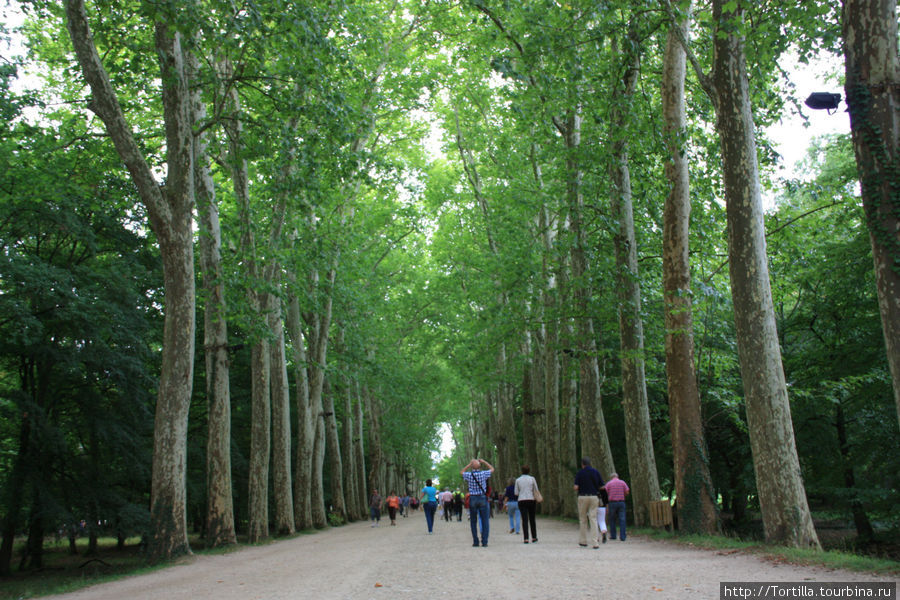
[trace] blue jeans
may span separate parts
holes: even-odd
[[[626,538],[626,503],[623,501],[608,502],[610,539],[616,539],[617,535],[617,524],[620,530],[620,537],[623,542]]]
[[[520,512],[518,508],[518,501],[507,501],[507,511],[509,519],[510,530],[514,530],[517,534],[520,530]]]
[[[470,495],[470,525],[474,544],[478,544],[478,530],[477,521],[480,520],[481,524],[481,545],[488,545],[490,509],[485,495]]]
[[[424,507],[426,519],[428,530],[430,533],[433,530],[434,518],[437,506],[437,502],[424,502]]]

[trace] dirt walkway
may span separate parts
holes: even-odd
[[[577,546],[577,525],[550,519],[538,520],[539,544],[523,544],[521,536],[509,534],[506,517],[492,519],[489,547],[472,547],[468,522],[436,522],[434,535],[427,535],[424,516],[420,511],[391,528],[385,519],[377,529],[360,523],[219,556],[194,556],[184,564],[52,598],[103,600],[236,600],[439,599],[546,599],[593,598],[618,599],[719,599],[719,581],[893,581],[861,574],[775,564],[750,555],[700,550],[634,537],[625,542],[611,541],[596,550]]]

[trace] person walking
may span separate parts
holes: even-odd
[[[454,513],[457,519],[457,522],[461,522],[464,505],[465,501],[462,492],[458,489],[456,489],[453,495],[453,499],[452,504]]]
[[[409,492],[405,490],[404,495],[401,499],[401,508],[400,512],[402,517],[407,518],[409,513],[410,503],[410,499]]]
[[[425,488],[423,486],[421,500],[423,501],[428,531],[428,535],[433,533],[434,518],[437,507],[437,489],[433,487],[431,479],[427,479]]]
[[[521,514],[522,529],[525,544],[529,544],[529,525],[531,530],[531,543],[538,543],[536,528],[536,506],[540,493],[536,479],[530,475],[530,467],[524,464],[521,469],[521,475],[515,481],[514,488],[514,492],[517,497],[517,503],[518,509]]]
[[[479,546],[478,529],[478,520],[481,525],[481,547],[488,547],[490,509],[488,504],[489,500],[487,495],[488,481],[494,471],[494,467],[482,459],[475,458],[461,470],[462,477],[468,484],[469,492],[470,526],[473,539],[473,547]],[[483,464],[488,470],[480,469]]]
[[[515,492],[515,479],[510,478],[504,493],[504,501],[509,520],[510,528],[509,534],[520,533],[520,512],[518,508],[518,497]]]
[[[388,508],[391,526],[396,526],[396,519],[398,510],[400,509],[401,503],[400,497],[392,490],[386,501]]]
[[[590,459],[584,456],[581,462],[582,467],[575,477],[573,489],[578,493],[577,507],[579,522],[579,545],[585,548],[588,544],[588,536],[590,533],[590,540],[593,548],[599,548],[597,517],[597,509],[599,502],[599,492],[604,483],[599,471],[592,467]]]
[[[607,541],[607,525],[606,520],[608,500],[608,494],[606,490],[601,487],[600,492],[598,496],[599,500],[597,511],[597,521],[601,536],[601,543],[605,544]]]
[[[444,491],[440,495],[440,505],[442,512],[443,519],[447,522],[451,521],[452,513],[452,492],[450,492],[449,488],[444,488]]]
[[[370,516],[372,522],[371,527],[375,527],[379,526],[380,522],[381,511],[383,500],[379,494],[377,489],[374,488],[369,502]]]
[[[612,473],[608,482],[603,486],[607,493],[609,498],[609,504],[608,502],[610,523],[609,527],[610,535],[610,539],[615,540],[617,537],[617,523],[619,531],[619,539],[624,542],[626,538],[626,507],[625,498],[630,492],[629,487],[625,481],[619,479],[617,473]]]

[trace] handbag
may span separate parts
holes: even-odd
[[[539,490],[535,485],[533,496],[534,494],[534,500],[538,503],[542,503],[543,499],[542,495]]]

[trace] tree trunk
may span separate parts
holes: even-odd
[[[660,495],[650,422],[645,373],[643,324],[641,314],[641,299],[633,211],[628,148],[629,111],[638,80],[639,56],[635,49],[641,42],[629,33],[628,43],[632,50],[622,55],[626,62],[621,94],[613,105],[612,116],[613,137],[611,177],[613,183],[612,208],[618,220],[619,229],[614,241],[616,255],[619,302],[618,310],[619,320],[622,380],[627,452],[630,472],[635,524],[639,526],[650,524],[650,502],[658,500]],[[614,53],[618,43],[614,40]]]
[[[729,261],[739,357],[746,404],[752,453],[766,540],[798,547],[820,547],[809,510],[798,459],[777,334],[769,279],[753,117],[751,109],[743,39],[736,34],[733,25],[743,17],[740,6],[728,15],[723,9],[726,0],[714,0],[714,65],[713,80],[718,132],[721,140],[729,246]]]
[[[364,402],[360,390],[360,385],[357,380],[354,385],[355,391],[355,435],[353,443],[353,451],[355,455],[356,468],[355,472],[356,482],[356,495],[353,500],[356,504],[358,513],[361,519],[365,519],[367,514],[366,485],[367,479],[365,457],[366,454],[364,440],[364,421],[363,406]]]
[[[861,184],[862,196],[870,237],[875,268],[877,292],[889,367],[892,376],[895,403],[900,423],[900,274],[896,266],[900,258],[900,144],[900,58],[898,54],[897,0],[843,0],[843,32],[846,78],[845,89],[850,118],[853,143]]]
[[[66,0],[65,5],[68,31],[84,76],[92,91],[91,109],[101,118],[148,211],[151,226],[158,239],[163,264],[165,316],[161,370],[155,418],[151,495],[151,532],[147,551],[152,560],[166,559],[189,552],[186,517],[186,491],[187,425],[193,377],[195,306],[192,212],[193,207],[192,128],[189,92],[185,72],[185,59],[181,44],[181,33],[170,30],[164,22],[155,23],[155,44],[160,64],[167,153],[167,180],[164,194],[142,154],[126,121],[93,42],[83,0]]]
[[[307,316],[307,321],[315,323],[310,335],[311,361],[309,367],[310,418],[315,420],[315,432],[312,459],[312,477],[310,490],[311,500],[311,511],[313,526],[321,529],[328,525],[324,501],[323,474],[325,451],[325,431],[323,403],[323,394],[327,348],[332,306],[332,293],[336,272],[332,269],[329,273],[325,304],[320,313]],[[314,282],[318,280],[317,273],[313,277]]]
[[[843,477],[846,490],[843,495],[850,498],[850,507],[859,540],[867,542],[874,538],[874,530],[859,498],[856,488],[855,475],[846,428],[846,420],[840,399],[835,408],[835,423],[839,444],[839,449],[841,457]]]
[[[319,530],[328,526],[327,512],[325,507],[324,486],[324,468],[326,441],[325,425],[323,415],[323,410],[320,395],[316,413],[315,434],[312,461],[312,486],[310,491],[313,526]]]
[[[369,389],[365,387],[363,394],[365,401],[365,411],[368,421],[368,439],[366,445],[369,452],[369,467],[368,476],[364,492],[367,499],[374,489],[382,489],[380,478],[384,461],[380,439],[380,419],[379,404]]]
[[[2,533],[2,543],[0,543],[0,577],[5,577],[11,575],[11,564],[15,539],[23,504],[23,496],[20,491],[24,489],[28,474],[28,461],[27,456],[30,451],[32,423],[30,415],[24,413],[20,427],[18,451],[15,456],[8,478],[4,480],[5,485],[2,493],[3,505]]]
[[[529,466],[532,470],[538,467],[538,445],[541,428],[541,418],[542,411],[539,407],[543,404],[540,392],[540,356],[537,351],[538,342],[533,342],[533,337],[526,332],[523,354],[527,359],[523,369],[522,398],[522,413],[523,451],[524,464]],[[520,470],[516,470],[515,476],[520,475]]]
[[[194,138],[194,173],[198,217],[200,260],[203,287],[205,292],[204,329],[204,345],[208,423],[207,456],[207,495],[206,536],[208,548],[236,543],[231,470],[231,428],[230,393],[225,290],[221,254],[221,229],[213,179],[208,163],[206,134],[200,134]],[[195,124],[206,120],[206,110],[198,85],[193,93],[192,101]],[[190,62],[193,82],[197,80],[199,62],[193,54]]]
[[[341,473],[344,485],[344,495],[348,520],[353,521],[362,519],[363,515],[358,511],[359,506],[355,499],[358,495],[357,488],[357,472],[356,457],[353,446],[355,434],[354,416],[352,402],[353,384],[350,378],[345,376],[343,380],[343,410],[341,430],[341,454],[344,459],[345,463]]]
[[[293,495],[291,473],[291,453],[290,401],[285,344],[284,324],[282,320],[281,299],[270,295],[269,325],[274,337],[270,351],[272,437],[272,463],[276,535],[292,535],[295,531],[295,518],[293,508]]]
[[[299,299],[292,293],[288,306],[287,325],[293,351],[294,374],[295,382],[297,435],[293,463],[294,514],[297,530],[305,530],[313,528],[310,490],[312,486],[312,459],[315,436],[315,417],[310,402],[310,396],[307,363],[306,340],[302,332]]]
[[[330,386],[323,397],[324,419],[324,425],[326,437],[326,455],[329,462],[331,502],[331,512],[342,522],[347,521],[347,511],[343,483],[344,470],[334,402],[334,386]]]
[[[717,507],[709,469],[708,452],[703,429],[700,399],[695,369],[692,321],[692,303],[689,252],[690,193],[689,184],[689,170],[683,142],[686,130],[685,90],[685,51],[678,38],[689,38],[689,10],[682,23],[672,23],[666,46],[663,71],[662,96],[665,135],[669,154],[665,169],[670,188],[664,208],[663,231],[663,263],[666,367],[670,414],[678,524],[680,531],[691,534],[713,534],[719,530]],[[679,37],[675,28],[682,29]]]
[[[560,491],[560,505],[558,514],[568,517],[577,517],[577,497],[572,488],[577,466],[580,462],[577,452],[577,441],[579,400],[585,398],[583,393],[579,399],[579,368],[585,365],[580,359],[564,353],[561,358],[561,376],[562,380],[560,402],[560,462],[557,466],[558,478],[557,484]],[[568,340],[564,347],[572,347],[575,343],[574,339],[575,335],[573,326],[570,321],[566,323],[565,329]]]
[[[268,499],[271,440],[271,416],[270,361],[269,342],[257,332],[251,344],[251,437],[249,457],[249,508],[248,539],[250,543],[256,543],[269,536]],[[261,283],[249,190],[249,176],[247,163],[243,156],[242,129],[240,114],[240,101],[236,90],[232,88],[228,100],[228,107],[233,116],[224,122],[229,144],[229,157],[234,189],[239,208],[241,225],[241,254],[247,266],[249,284],[245,291],[252,316],[261,327],[265,322],[264,310],[267,306],[268,295],[255,289]],[[231,77],[231,65],[226,62],[224,77]]]
[[[573,338],[571,348],[576,349],[579,369],[579,419],[581,430],[582,455],[590,458],[606,477],[612,469],[613,462],[603,414],[600,375],[597,353],[597,337],[594,329],[590,302],[592,287],[588,281],[587,246],[583,223],[584,215],[584,204],[582,190],[582,171],[577,159],[581,138],[582,119],[580,107],[570,113],[565,123],[564,138],[566,149],[567,195],[569,227],[574,240],[570,253],[573,284],[571,288],[577,326],[577,339]],[[580,464],[580,458],[572,456],[566,460],[574,460],[575,465]]]

